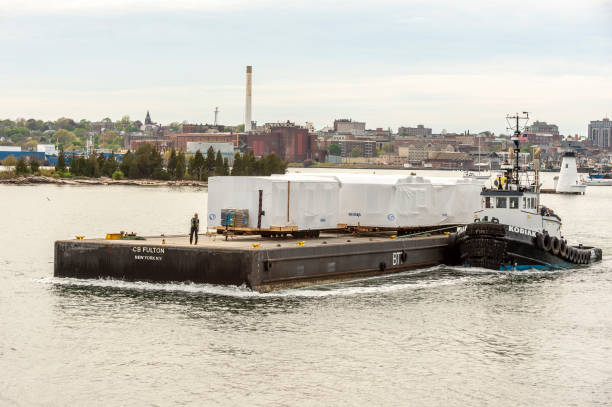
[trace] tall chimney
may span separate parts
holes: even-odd
[[[251,104],[252,92],[252,66],[246,66],[246,95],[245,118],[245,133],[252,130]]]

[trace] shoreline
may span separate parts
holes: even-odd
[[[116,185],[139,186],[185,186],[208,187],[208,181],[186,180],[171,180],[133,179],[114,180],[110,178],[103,177],[99,178],[57,178],[45,176],[20,176],[7,179],[0,179],[0,184],[9,185],[29,185],[46,184],[69,185]]]

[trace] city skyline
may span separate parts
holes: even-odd
[[[336,117],[365,121],[369,128],[426,125],[438,133],[445,128],[448,132],[493,130],[497,134],[505,132],[505,114],[527,110],[533,119],[556,123],[562,134],[586,134],[589,121],[603,118],[612,111],[609,82],[611,33],[606,24],[611,14],[609,1],[588,1],[581,3],[543,1],[524,9],[500,1],[462,3],[460,8],[450,1],[420,2],[341,2],[330,6],[322,2],[295,2],[288,6],[275,1],[259,3],[178,0],[171,5],[150,1],[100,1],[79,5],[69,1],[45,2],[19,2],[10,0],[0,7],[6,18],[0,21],[0,42],[3,46],[0,105],[1,118],[31,117],[51,120],[63,116],[96,120],[107,116],[118,120],[124,113],[140,120],[148,108],[157,122],[213,122],[213,108],[220,106],[219,123],[235,125],[244,122],[244,66],[253,64],[253,119],[259,123],[283,121],[313,122],[316,129],[331,124]]]

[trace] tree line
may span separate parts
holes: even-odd
[[[144,144],[134,152],[128,151],[120,164],[112,154],[108,158],[103,154],[92,154],[88,157],[82,156],[72,157],[70,166],[67,165],[65,152],[60,148],[56,170],[61,175],[87,176],[95,178],[105,176],[120,179],[127,178],[136,179],[179,180],[188,179],[206,181],[211,176],[267,176],[273,174],[284,174],[288,165],[275,154],[270,154],[261,158],[256,158],[252,152],[235,154],[233,168],[231,169],[227,158],[223,158],[220,151],[215,152],[212,146],[208,149],[205,156],[198,150],[192,157],[187,160],[184,152],[172,149],[166,159],[152,145]]]

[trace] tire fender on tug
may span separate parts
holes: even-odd
[[[551,250],[552,254],[557,255],[558,255],[560,251],[561,241],[560,239],[555,236],[556,237],[552,237],[551,242]]]
[[[536,244],[539,249],[544,250],[544,236],[542,233],[538,232],[536,234]]]
[[[562,258],[566,259],[567,257],[567,244],[566,240],[562,239],[561,239],[560,243],[560,247],[559,254]]]
[[[548,233],[544,233],[543,238],[543,245],[542,249],[548,252],[550,252],[552,247],[552,239]]]

